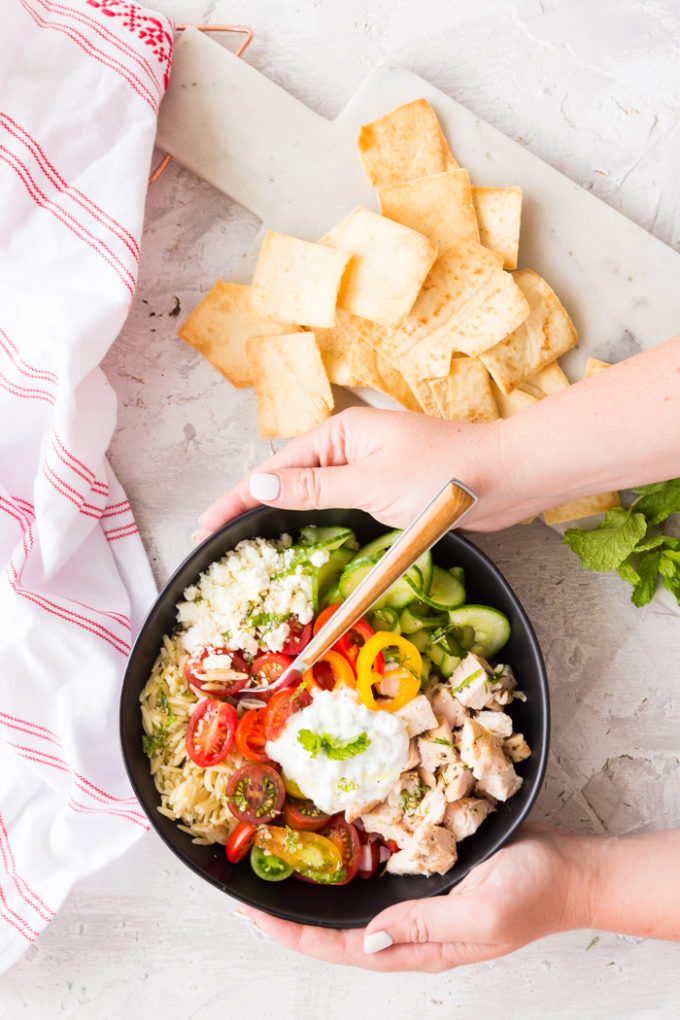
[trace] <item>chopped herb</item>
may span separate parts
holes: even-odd
[[[294,853],[300,846],[297,834],[292,828],[286,825],[286,848],[289,853]]]
[[[350,793],[355,791],[359,789],[359,785],[355,782],[344,777],[342,777],[337,784],[338,789],[342,792],[346,793]]]
[[[354,738],[342,740],[327,733],[320,734],[304,728],[298,732],[297,740],[310,754],[315,759],[320,751],[324,751],[328,759],[342,761],[361,754],[369,747],[371,742],[365,731]]]
[[[157,704],[160,709],[166,713],[166,718],[155,726],[151,734],[142,736],[142,744],[144,752],[150,758],[164,747],[166,742],[169,730],[172,725],[176,720],[176,716],[169,707],[166,694],[164,688],[159,687],[157,697]]]
[[[471,674],[462,681],[458,686],[454,688],[452,693],[455,694],[469,685],[475,679],[483,673],[481,668]]]
[[[412,815],[415,811],[425,795],[425,787],[419,778],[413,790],[405,789],[401,791],[402,810],[405,814]]]
[[[270,630],[275,628],[289,619],[292,613],[258,613],[252,615],[247,622],[250,626],[265,630]]]
[[[444,738],[438,737],[434,738],[430,741],[444,746],[450,747],[454,747],[453,746],[452,742]]]
[[[586,951],[593,947],[594,946],[600,941],[600,936],[596,936],[591,939],[590,943],[586,946]]]

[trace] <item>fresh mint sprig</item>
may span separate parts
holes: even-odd
[[[664,524],[668,517],[680,512],[680,477],[666,481],[633,488],[638,498],[627,508],[615,508],[608,511],[602,521],[593,529],[568,528],[563,540],[579,558],[586,569],[603,572],[615,569],[621,578],[633,587],[631,599],[638,608],[650,602],[656,591],[660,576],[662,585],[680,602],[680,540],[664,534]]]
[[[310,754],[315,759],[320,751],[324,751],[327,758],[331,760],[343,761],[356,756],[364,752],[371,743],[365,731],[361,733],[355,738],[344,740],[335,737],[327,733],[320,734],[304,728],[298,732],[297,740]]]

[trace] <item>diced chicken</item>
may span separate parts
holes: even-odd
[[[495,689],[489,681],[489,673],[488,664],[481,658],[469,652],[454,670],[449,680],[450,687],[453,695],[465,706],[474,710],[483,709],[493,698]]]
[[[345,818],[347,822],[353,822],[365,814],[373,810],[373,808],[382,803],[380,800],[373,800],[373,801],[362,803],[354,803],[345,808]]]
[[[444,716],[440,716],[438,726],[426,732],[418,738],[418,744],[422,765],[428,770],[433,772],[455,760],[458,756],[454,749],[452,730],[450,725]]]
[[[400,806],[384,801],[370,811],[360,816],[366,832],[375,832],[387,839],[393,839],[400,847],[406,844],[411,835],[411,829],[404,824],[404,815]]]
[[[447,809],[448,803],[445,797],[443,786],[438,784],[435,788],[428,791],[423,798],[418,807],[416,813],[420,820],[419,824],[439,825],[443,820]]]
[[[527,759],[531,754],[531,750],[522,733],[515,733],[503,741],[503,749],[508,758],[515,763]]]
[[[421,694],[414,698],[395,713],[406,723],[409,737],[414,737],[425,731],[437,727],[437,719],[433,712],[428,698]]]
[[[517,775],[511,762],[507,759],[499,742],[476,721],[469,719],[463,724],[460,751],[462,761],[470,767],[482,790],[499,800],[505,801],[516,792],[522,784],[522,779]]]
[[[386,672],[376,687],[377,692],[384,697],[393,698],[396,696],[399,690],[401,682],[398,675],[390,675],[390,672]]]
[[[423,786],[429,789],[433,788],[437,785],[437,780],[434,773],[421,765],[418,768],[418,774]]]
[[[469,715],[469,710],[458,701],[453,695],[450,688],[442,684],[436,688],[431,698],[431,702],[434,713],[438,717],[444,717],[452,728],[460,727]]]
[[[408,770],[414,769],[421,764],[421,755],[418,744],[418,740],[416,738],[412,738],[409,743],[409,753],[405,768]]]
[[[477,716],[475,720],[496,738],[503,739],[511,736],[513,729],[513,725],[511,717],[502,711],[493,711],[483,710]]]
[[[389,858],[386,868],[387,872],[398,875],[415,874],[429,875],[446,873],[455,863],[457,858],[455,839],[452,833],[448,829],[423,823],[406,842],[401,850]]]
[[[401,774],[398,782],[385,799],[387,803],[401,810],[403,814],[412,815],[415,811],[423,797],[424,791],[417,771],[406,771]]]
[[[475,779],[470,767],[459,761],[450,764],[440,772],[439,780],[444,788],[445,795],[447,802],[454,802],[470,793],[475,783]]]
[[[448,805],[444,819],[444,826],[454,834],[456,840],[460,841],[474,833],[488,815],[494,808],[488,800],[466,797]]]

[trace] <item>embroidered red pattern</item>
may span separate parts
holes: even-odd
[[[170,73],[173,38],[171,34],[159,19],[142,11],[138,6],[125,0],[87,0],[88,5],[98,9],[106,16],[120,18],[124,27],[139,38],[143,43],[151,48],[151,52],[155,55],[163,68],[164,87],[167,88]]]

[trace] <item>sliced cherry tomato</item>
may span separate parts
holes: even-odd
[[[375,632],[366,619],[362,617],[354,623],[350,629],[338,639],[333,647],[348,660],[356,671],[356,663],[359,652],[368,639],[373,636]],[[384,658],[380,652],[374,659],[373,668],[382,673],[384,669]]]
[[[309,880],[325,883],[335,883],[337,876],[343,874],[341,853],[338,846],[331,840],[315,832],[294,830],[288,827],[260,825],[255,836],[255,846],[279,857],[296,870],[296,874]]]
[[[263,687],[267,687],[274,684],[293,661],[291,657],[282,653],[267,652],[255,658],[251,666],[251,670],[252,676],[256,683]]]
[[[347,822],[342,814],[338,813],[332,816],[328,824],[321,834],[334,843],[340,852],[345,873],[345,878],[341,881],[334,884],[346,884],[354,878],[358,871],[361,861],[361,846],[358,831],[354,825]]]
[[[231,834],[225,848],[226,855],[229,861],[233,863],[237,863],[245,857],[251,848],[253,844],[256,831],[256,827],[246,822],[239,822]]]
[[[250,761],[259,762],[265,762],[270,761],[265,749],[266,738],[264,731],[264,724],[265,706],[249,710],[239,720],[235,735],[236,746],[242,755]]]
[[[243,656],[237,651],[232,651],[226,646],[215,647],[211,646],[197,648],[187,659],[184,666],[184,674],[188,683],[197,688],[202,690],[206,684],[211,684],[210,696],[215,698],[222,699],[233,695],[247,684],[249,679],[249,668]],[[205,670],[204,661],[208,656],[224,658],[224,667]],[[220,689],[212,689],[212,685],[219,683]]]
[[[186,748],[189,756],[195,764],[205,768],[214,766],[225,758],[233,745],[237,719],[233,706],[226,702],[211,698],[207,698],[200,701],[190,717],[186,734]]]
[[[246,765],[234,772],[226,786],[227,803],[232,814],[241,821],[256,825],[270,822],[280,813],[285,797],[285,789],[278,773],[269,765],[259,763]]]
[[[302,624],[299,620],[297,616],[292,616],[289,621],[290,630],[288,639],[282,650],[283,654],[294,657],[307,645],[312,635],[312,625],[311,621],[306,624]]]
[[[293,867],[280,857],[256,846],[252,846],[250,853],[250,864],[255,874],[260,878],[267,881],[281,881],[289,877],[293,872]]]
[[[353,688],[356,686],[356,679],[351,665],[345,657],[338,652],[331,649],[321,656],[311,668],[305,672],[303,679],[310,688],[314,687],[326,690],[333,690],[340,684],[344,684]]]
[[[267,740],[275,740],[281,733],[291,715],[311,704],[312,696],[305,686],[299,685],[295,687],[287,687],[275,693],[267,704],[264,721],[264,732]]]
[[[331,816],[323,812],[309,799],[299,799],[287,797],[283,807],[283,821],[293,829],[309,831],[320,831],[326,826]]]
[[[357,877],[363,879],[370,878],[376,871],[380,862],[380,842],[377,837],[362,844],[360,854],[360,864],[357,873]]]
[[[315,636],[342,603],[335,603],[328,606],[319,613],[313,625],[313,633]]]

